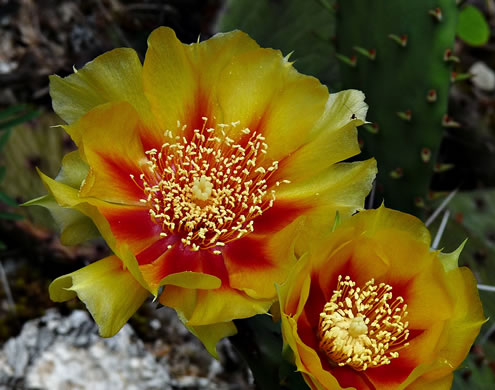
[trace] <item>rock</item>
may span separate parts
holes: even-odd
[[[0,390],[224,390],[240,390],[253,389],[253,379],[246,365],[239,358],[228,340],[222,340],[217,347],[224,365],[212,358],[198,340],[182,324],[172,309],[162,307],[158,310],[150,306],[150,312],[156,316],[150,318],[147,332],[140,335],[148,337],[149,342],[145,345],[130,325],[125,325],[118,334],[111,338],[101,338],[98,334],[98,328],[87,312],[78,310],[65,317],[55,310],[49,310],[43,317],[27,322],[18,336],[8,340],[0,351]]]
[[[167,366],[163,361],[159,363],[136,336],[131,327],[127,324],[114,338],[104,339],[98,336],[97,327],[87,313],[82,311],[75,311],[68,317],[62,317],[57,311],[49,311],[44,317],[26,323],[18,337],[8,340],[0,354],[0,390],[15,389],[38,390],[171,390],[172,383]]]
[[[495,75],[494,71],[483,62],[479,61],[473,64],[469,69],[469,73],[473,74],[472,81],[475,86],[485,91],[491,91],[495,90]]]

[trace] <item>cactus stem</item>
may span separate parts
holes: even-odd
[[[328,11],[333,14],[334,13],[336,12],[338,8],[338,4],[337,3],[333,5],[329,4],[327,1],[323,0],[319,0],[318,2]]]
[[[424,163],[428,163],[430,161],[432,153],[431,149],[427,147],[423,147],[421,151],[421,158]]]
[[[343,63],[351,67],[355,67],[357,63],[357,57],[353,55],[354,56],[348,57],[347,56],[337,53],[336,54],[336,58]]]
[[[412,117],[412,112],[409,108],[408,110],[401,112],[397,112],[398,117],[405,121],[411,121]]]
[[[428,11],[429,15],[431,15],[437,22],[441,22],[443,18],[443,14],[441,8],[436,8]]]
[[[456,56],[454,56],[452,50],[449,48],[447,48],[444,52],[443,60],[446,62],[457,62],[457,63],[461,60]]]
[[[365,56],[372,61],[376,59],[376,50],[374,49],[367,49],[357,46],[356,46],[352,48],[359,53]]]
[[[459,128],[461,127],[460,123],[457,122],[450,118],[448,114],[445,114],[442,118],[442,126],[448,128]]]
[[[430,89],[427,94],[426,100],[430,103],[436,102],[438,97],[437,92],[435,89]]]
[[[436,163],[434,166],[434,172],[436,173],[440,173],[445,172],[454,168],[454,164],[448,164],[440,163]]]
[[[389,173],[390,177],[394,179],[399,179],[403,177],[404,173],[402,168],[399,167],[393,170]]]
[[[368,124],[364,125],[364,127],[369,133],[373,134],[377,134],[379,131],[379,125],[376,123],[370,123],[372,124]]]
[[[423,198],[424,197],[419,196],[415,198],[414,201],[415,206],[419,208],[424,208],[425,206],[425,202]]]
[[[404,34],[400,36],[393,34],[389,34],[388,37],[392,40],[398,44],[403,47],[406,47],[408,42],[408,35]]]

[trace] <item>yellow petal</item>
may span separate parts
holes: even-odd
[[[410,385],[405,388],[408,390],[451,390],[454,376],[452,373],[433,381],[428,381],[423,378],[420,378],[414,382]]]
[[[127,101],[138,111],[143,118],[149,115],[149,106],[143,91],[142,82],[142,66],[136,53],[133,49],[121,48],[103,54],[87,64],[81,69],[68,77],[62,78],[55,76],[50,76],[50,94],[52,98],[54,111],[64,120],[69,123],[75,122],[94,107],[110,102]],[[78,133],[75,138],[79,137]]]
[[[366,231],[368,235],[372,236],[381,231],[397,231],[404,232],[408,234],[425,247],[429,248],[431,243],[431,235],[421,220],[411,215],[382,206],[375,210],[368,210],[366,218],[359,219],[359,225],[358,229],[362,231]]]
[[[387,276],[388,280],[394,281],[400,284],[402,279],[410,276],[414,279],[408,288],[408,296],[404,297],[408,305],[408,314],[407,319],[412,329],[426,329],[434,326],[435,323],[439,323],[447,320],[452,317],[454,310],[454,304],[455,300],[449,295],[444,282],[444,276],[441,266],[436,258],[430,258],[430,267],[423,268],[418,274],[414,275],[414,271],[409,270],[416,267],[408,267],[407,264],[414,264],[414,262],[409,262],[408,259],[414,260],[420,258],[415,256],[403,256],[404,262],[397,261],[393,271]],[[404,247],[404,255],[408,249]],[[391,240],[395,239],[392,235]],[[401,272],[398,268],[402,268]]]
[[[325,213],[333,209],[333,213],[329,213],[326,218],[333,224],[333,218],[337,210],[341,210],[340,215],[348,215],[363,207],[365,197],[369,192],[372,183],[376,174],[376,162],[373,158],[362,162],[344,163],[336,164],[317,175],[309,177],[307,180],[292,185],[282,186],[277,191],[277,199],[290,202],[291,201],[317,209],[321,207],[325,208]]]
[[[294,352],[295,362],[297,369],[302,373],[308,375],[316,380],[309,382],[308,385],[318,383],[317,388],[326,389],[341,389],[341,388],[336,379],[330,372],[324,370],[317,352],[303,343],[297,332],[297,324],[294,319],[283,315],[282,318],[282,330],[284,339]]]
[[[217,359],[219,359],[216,347],[218,343],[221,339],[235,335],[237,332],[237,328],[232,321],[229,322],[225,322],[208,325],[198,326],[186,326],[203,344],[207,350],[211,355]]]
[[[265,135],[268,146],[267,156],[273,160],[282,159],[308,141],[313,128],[323,114],[328,97],[328,90],[317,79],[300,74],[283,57],[279,51],[268,49],[257,49],[242,54],[232,59],[229,65],[223,70],[221,80],[218,86],[218,102],[223,115],[223,120],[227,123],[239,121],[241,127],[248,127]],[[238,91],[233,95],[232,90]]]
[[[258,236],[254,234],[247,238],[253,248],[258,248],[250,253],[246,250],[244,252],[252,256],[252,258],[246,258],[247,261],[240,261],[235,259],[235,254],[231,253],[229,246],[223,252],[225,263],[229,276],[229,280],[230,286],[245,293],[252,298],[259,299],[272,299],[276,296],[275,283],[283,283],[293,265],[297,260],[294,253],[294,242],[300,230],[299,222],[295,221],[284,229],[273,234],[268,235],[257,240]],[[265,258],[268,264],[257,266],[257,261],[253,257]],[[253,260],[250,266],[249,260]]]
[[[140,197],[144,196],[142,189],[138,187],[132,179],[131,174],[138,178],[141,171],[140,163],[144,163],[146,159],[140,139],[139,132],[141,127],[137,113],[128,102],[121,102],[102,105],[93,109],[71,127],[81,134],[82,147],[85,158],[91,168],[81,188],[80,196],[85,197],[92,197],[116,203],[142,205],[139,201]]]
[[[296,247],[296,253],[300,254],[306,251],[309,243],[318,242],[317,237],[324,237],[331,231],[337,210],[342,218],[346,218],[364,207],[364,201],[370,190],[377,171],[375,159],[371,159],[362,162],[340,163],[328,168],[323,172],[298,183],[280,187],[276,196],[282,201],[293,202],[302,207],[307,207],[308,210],[303,217],[303,229],[299,237]]]
[[[306,253],[296,262],[286,280],[282,285],[277,286],[277,290],[280,307],[280,312],[289,314],[297,320],[303,309],[309,294],[310,285],[311,281],[310,274],[311,265],[309,261],[310,257]]]
[[[110,337],[116,334],[141,305],[149,294],[133,277],[128,271],[124,270],[122,263],[116,256],[111,256],[98,261],[72,273],[59,277],[51,283],[49,290],[51,299],[57,302],[65,301],[78,296],[86,305],[92,316],[99,326],[101,337]]]
[[[184,289],[176,286],[168,285],[164,290],[159,299],[160,303],[171,307],[175,309],[180,319],[191,332],[200,340],[211,355],[218,359],[216,345],[220,339],[231,336],[238,332],[232,321],[221,322],[205,325],[199,325],[193,326],[188,323],[188,319],[194,312],[197,302],[197,290],[191,289]]]
[[[153,112],[158,119],[162,129],[175,130],[177,119],[183,124],[189,124],[196,119],[213,114],[219,115],[220,111],[213,113],[209,110],[217,103],[212,91],[220,82],[219,73],[238,53],[258,47],[256,43],[244,33],[237,31],[224,34],[218,34],[206,41],[198,44],[186,45],[179,41],[172,30],[164,26],[153,31],[148,40],[148,49],[143,70],[145,90],[151,104]]]
[[[356,127],[364,123],[368,108],[368,106],[364,101],[365,97],[362,91],[354,90],[346,90],[331,95],[327,104],[327,108],[323,117],[316,127],[315,133],[321,131],[320,128],[336,130],[346,127],[349,123],[353,123]]]
[[[259,314],[266,314],[275,299],[262,300],[264,299],[253,299],[239,291],[233,289],[223,288],[215,290],[198,290],[198,303],[187,324],[193,326],[213,323],[230,321],[234,319],[238,319],[247,318]]]
[[[294,183],[306,179],[309,170],[315,175],[324,170],[331,165],[347,159],[360,153],[360,149],[358,143],[356,126],[363,124],[367,108],[362,92],[354,90],[348,90],[330,95],[326,103],[325,110],[319,119],[315,123],[308,140],[292,154],[284,163],[283,170],[279,174]],[[299,110],[292,110],[297,114],[301,115]],[[283,139],[287,138],[284,133]]]
[[[266,300],[259,300],[251,298],[239,291],[225,287],[211,290],[201,290],[182,288],[171,285],[167,285],[160,297],[160,303],[173,308],[177,311],[183,313],[187,321],[186,326],[197,326],[230,321],[234,319],[247,318],[259,314],[263,314],[267,313],[274,299]]]
[[[146,54],[143,72],[144,88],[151,104],[153,112],[163,129],[168,129],[172,131],[176,128],[176,121],[180,120],[184,123],[187,105],[193,103],[197,86],[194,69],[190,63],[186,51],[186,47],[177,39],[173,30],[163,27],[154,30],[148,38],[148,49]]]
[[[233,58],[245,52],[260,48],[259,45],[247,34],[238,30],[225,33],[219,33],[207,40],[203,41],[198,44],[186,45],[185,49],[189,59],[196,72],[197,79],[201,89],[208,95],[218,87],[218,83],[222,81],[221,74],[227,65],[231,62]]]
[[[262,134],[266,139],[268,145],[267,156],[272,160],[282,159],[306,142],[315,124],[323,113],[328,96],[328,90],[314,78],[300,74],[283,57],[279,51],[268,49],[258,49],[247,51],[232,58],[229,64],[222,70],[220,80],[217,86],[216,95],[220,111],[217,115],[223,122],[228,123],[239,121],[242,128],[247,127]],[[234,139],[238,138],[241,133],[230,131],[229,136]],[[232,90],[237,91],[233,95]]]
[[[220,287],[221,283],[220,279],[212,275],[207,274],[198,272],[184,271],[186,272],[175,273],[167,276],[161,280],[160,285],[174,285],[180,287],[189,288],[192,286],[199,289],[216,289]]]
[[[443,266],[445,271],[448,272],[457,268],[458,268],[458,263],[459,257],[467,241],[467,238],[456,250],[450,253],[438,253],[438,257],[441,262]]]
[[[433,370],[425,376],[429,379],[433,378],[435,379],[448,374],[454,368],[458,367],[466,357],[471,346],[479,333],[481,327],[487,320],[484,315],[477,287],[477,282],[472,273],[469,269],[462,267],[449,271],[446,276],[448,281],[448,291],[455,300],[455,305],[453,308],[453,314],[446,326],[441,338],[438,343],[439,347],[437,354],[437,362],[445,363],[438,369]]]

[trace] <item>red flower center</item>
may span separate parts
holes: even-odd
[[[356,287],[356,283],[348,276],[344,278],[339,274],[337,287],[330,300],[325,305],[320,317],[318,335],[320,348],[328,357],[332,361],[341,366],[348,365],[359,371],[363,371],[370,367],[376,367],[387,364],[399,356],[398,350],[408,346],[407,340],[409,336],[408,324],[405,320],[407,305],[402,297],[393,298],[391,286],[385,283],[375,284],[374,278],[367,282],[362,288]]]
[[[177,124],[177,133],[184,135],[175,135],[169,130],[165,131],[166,142],[160,148],[146,151],[147,158],[138,181],[132,176],[138,186],[143,189],[144,197],[140,201],[148,206],[151,219],[162,227],[162,238],[172,234],[180,234],[183,244],[194,251],[217,247],[214,253],[219,254],[218,248],[253,231],[254,227],[254,219],[273,206],[275,199],[275,189],[269,189],[268,180],[278,167],[278,161],[267,163],[266,153],[268,147],[262,135],[247,128],[241,128],[238,121],[228,125],[220,124],[215,128],[207,128],[207,118],[203,117],[204,124],[201,130],[195,129],[189,140],[185,135],[186,125]],[[230,137],[236,135],[237,142]],[[282,183],[276,182],[275,187]]]

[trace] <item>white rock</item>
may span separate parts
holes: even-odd
[[[167,337],[175,340],[169,344],[162,338],[153,345],[144,345],[129,325],[125,325],[115,337],[105,339],[98,336],[98,327],[86,311],[75,311],[68,317],[63,316],[55,310],[50,310],[41,318],[27,322],[18,336],[8,340],[0,351],[0,390],[169,390],[173,389],[220,390],[237,390],[244,387],[237,382],[241,377],[233,376],[227,379],[220,363],[215,360],[206,352],[197,339],[192,338],[175,314],[172,309],[162,308],[159,323],[152,324],[151,328],[166,329]],[[236,358],[228,341],[224,340],[219,343],[219,349],[227,351],[231,364]]]
[[[475,86],[485,91],[491,91],[495,90],[495,72],[483,62],[479,61],[473,64],[469,69],[469,73],[473,74],[472,81]]]
[[[0,353],[0,390],[4,389],[3,384],[9,384],[21,380],[26,387],[47,390],[106,390],[110,389],[127,390],[171,390],[171,381],[166,364],[157,362],[154,356],[147,351],[130,326],[126,324],[117,335],[110,339],[99,338],[93,321],[85,311],[74,311],[70,317],[63,317],[56,312],[52,311],[42,318],[26,323],[20,335],[8,341]]]

